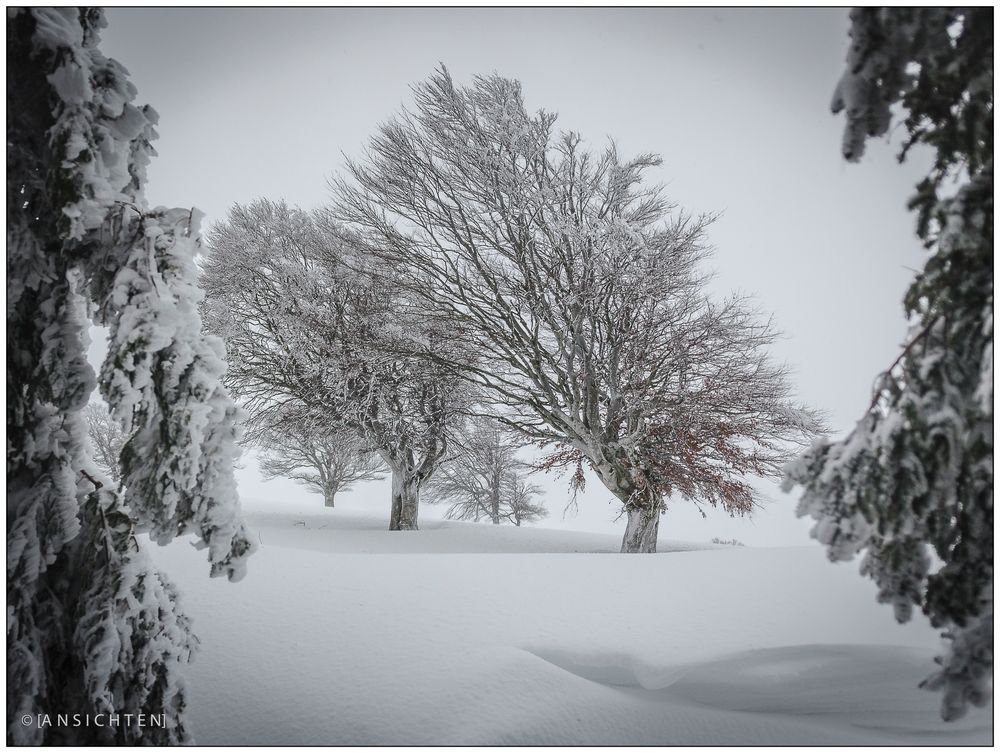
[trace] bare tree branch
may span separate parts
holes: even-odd
[[[579,134],[553,132],[554,114],[526,112],[519,83],[496,76],[477,77],[470,87],[456,87],[444,67],[414,89],[415,108],[392,119],[372,138],[364,159],[348,163],[348,176],[334,181],[334,215],[356,230],[365,259],[378,259],[373,273],[391,275],[416,310],[442,334],[436,348],[420,354],[491,396],[501,420],[531,439],[556,449],[549,463],[588,464],[629,513],[625,550],[652,550],[662,501],[671,494],[720,506],[734,514],[749,514],[757,500],[747,476],[776,476],[794,448],[822,428],[818,414],[791,401],[786,369],[766,355],[778,332],[742,296],[713,302],[703,290],[710,277],[701,267],[710,250],[704,237],[712,216],[692,217],[679,212],[658,187],[643,184],[644,172],[660,163],[654,154],[623,161],[613,144],[599,155],[584,151]]]
[[[419,486],[432,474],[447,450],[447,426],[457,408],[462,390],[452,386],[443,369],[416,352],[433,348],[437,332],[411,317],[407,299],[388,271],[376,276],[366,272],[352,238],[321,212],[311,213],[261,199],[247,206],[233,206],[226,222],[215,225],[209,239],[210,251],[204,266],[205,324],[226,341],[230,366],[226,381],[249,412],[248,441],[259,442],[274,423],[287,420],[290,414],[327,432],[351,430],[387,464],[393,473],[391,529],[416,529]]]
[[[516,525],[546,517],[547,510],[532,500],[542,491],[535,485],[528,483],[525,476],[530,467],[518,458],[518,452],[525,444],[523,439],[495,419],[479,418],[470,421],[456,433],[452,440],[453,455],[427,485],[428,501],[452,503],[445,515],[451,519],[478,521],[485,518],[498,525],[505,520]]]

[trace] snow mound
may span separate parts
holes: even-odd
[[[807,717],[829,727],[845,726],[861,732],[868,730],[918,742],[931,743],[941,736],[953,743],[982,744],[991,738],[991,730],[984,714],[976,714],[957,722],[943,723],[938,715],[940,697],[917,687],[928,672],[935,651],[906,647],[859,645],[800,645],[744,652],[693,668],[666,689],[670,698],[723,710]]]
[[[937,634],[926,624],[898,625],[854,567],[827,563],[820,547],[774,549],[725,547],[652,556],[608,554],[600,537],[556,530],[429,522],[421,532],[387,532],[381,518],[362,519],[324,511],[315,517],[252,516],[262,545],[250,562],[248,577],[236,585],[207,577],[203,555],[181,541],[153,551],[158,562],[178,582],[202,648],[188,672],[194,738],[201,744],[408,745],[987,744],[991,739],[990,710],[978,710],[956,724],[939,721],[939,695],[916,689],[939,648]]]

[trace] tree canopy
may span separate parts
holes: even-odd
[[[816,413],[792,401],[786,369],[767,356],[777,332],[746,298],[711,299],[705,294],[708,217],[688,217],[644,178],[660,159],[651,153],[624,160],[613,145],[596,155],[586,149],[579,134],[554,132],[555,114],[526,111],[519,83],[496,75],[476,78],[471,86],[460,87],[443,68],[414,88],[414,110],[404,110],[379,129],[362,159],[348,163],[348,176],[336,181],[334,213],[358,234],[358,245],[395,274],[420,313],[456,346],[422,354],[483,391],[501,407],[497,417],[526,436],[555,450],[550,462],[590,467],[620,501],[629,518],[622,551],[654,551],[659,516],[671,494],[717,506],[735,514],[750,513],[757,497],[747,475],[777,475],[793,444],[822,428]]]

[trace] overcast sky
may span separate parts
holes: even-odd
[[[110,9],[102,49],[129,69],[142,101],[160,112],[158,156],[148,170],[150,203],[198,207],[207,213],[206,224],[223,219],[229,206],[263,196],[310,208],[328,201],[327,179],[342,169],[344,154],[355,155],[379,124],[409,101],[409,87],[444,62],[459,83],[491,71],[521,81],[527,106],[558,112],[557,126],[579,132],[597,149],[613,137],[623,155],[652,150],[665,159],[658,176],[673,199],[690,212],[723,212],[709,234],[716,249],[714,290],[752,292],[786,334],[774,352],[793,367],[799,397],[826,412],[838,433],[849,430],[867,405],[874,376],[892,362],[906,333],[900,299],[922,257],[905,203],[925,164],[920,158],[901,166],[894,160],[901,136],[871,144],[861,165],[847,165],[839,155],[842,119],[829,114],[829,102],[848,48],[846,9],[207,9]],[[673,503],[661,525],[661,537],[704,541],[718,535],[760,545],[805,544],[809,523],[794,519],[794,498],[764,482],[769,504],[750,521],[710,511],[704,520],[690,503]],[[622,532],[610,494],[593,477],[574,517],[563,519],[565,481],[548,480],[549,526]],[[248,509],[273,504],[323,505],[291,482],[261,482],[252,456],[238,477]],[[342,504],[388,510],[387,489],[368,484]],[[421,518],[439,517],[439,512],[422,505]]]

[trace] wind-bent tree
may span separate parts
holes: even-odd
[[[414,342],[429,350],[440,335],[413,317],[396,283],[384,275],[375,277],[363,269],[369,260],[356,256],[355,241],[321,213],[310,213],[261,199],[247,206],[233,206],[226,221],[215,226],[210,236],[211,251],[204,266],[202,279],[208,295],[205,310],[207,326],[226,340],[231,364],[226,381],[248,409],[250,438],[292,408],[304,414],[304,419],[330,430],[351,429],[382,457],[392,474],[391,530],[416,529],[420,486],[432,475],[447,451],[447,431],[460,391],[436,364],[415,354]]]
[[[348,163],[350,176],[335,183],[337,217],[360,232],[359,244],[393,273],[426,318],[460,345],[424,355],[484,390],[504,408],[504,421],[533,440],[556,445],[555,463],[588,464],[621,502],[628,519],[622,551],[655,552],[659,515],[673,493],[742,514],[752,511],[757,497],[746,475],[775,476],[790,454],[787,442],[810,436],[820,425],[814,413],[791,402],[785,370],[766,356],[776,332],[739,298],[714,303],[704,294],[705,229],[710,219],[685,217],[655,189],[643,186],[643,175],[660,160],[648,154],[624,162],[613,147],[596,156],[583,149],[578,134],[553,134],[554,114],[526,112],[519,83],[494,76],[477,78],[470,88],[457,88],[444,68],[414,89],[416,107],[383,125],[361,161]]]
[[[241,522],[233,477],[237,410],[220,383],[225,366],[219,341],[201,335],[194,261],[198,217],[190,210],[147,209],[143,191],[157,114],[131,104],[136,94],[123,67],[98,49],[104,17],[100,9],[23,8],[7,10],[7,167],[7,740],[13,744],[175,744],[190,741],[181,668],[197,645],[170,581],[154,568],[137,533],[147,532],[159,543],[193,532],[208,553],[212,574],[241,578],[252,545]],[[99,378],[101,393],[128,437],[121,454],[124,497],[119,497],[91,458],[84,411],[97,381],[86,359],[88,311],[110,330],[108,353]],[[111,714],[155,714],[162,724],[60,727],[50,720],[57,714]]]
[[[94,456],[94,460],[105,474],[118,486],[121,481],[120,458],[123,447],[128,438],[120,423],[115,420],[104,406],[96,403],[91,403],[83,410]]]
[[[917,212],[917,233],[931,254],[905,295],[904,308],[912,327],[902,352],[877,381],[872,401],[856,427],[842,440],[820,442],[787,468],[786,487],[803,486],[798,512],[817,519],[812,535],[827,546],[831,560],[848,560],[863,551],[862,572],[877,582],[880,602],[892,603],[898,621],[907,622],[917,605],[950,641],[939,670],[922,684],[943,691],[942,715],[947,720],[961,718],[970,704],[984,706],[991,697],[993,657],[993,66],[993,8],[864,8],[851,11],[851,45],[845,73],[836,90],[832,110],[847,114],[843,152],[849,162],[861,159],[866,139],[887,133],[893,105],[901,104],[907,136],[899,156],[902,161],[913,145],[924,144],[934,149],[933,166],[908,204]]]
[[[547,513],[544,507],[532,501],[542,491],[524,478],[529,467],[517,457],[524,444],[510,429],[494,419],[477,418],[455,431],[452,439],[453,455],[428,484],[430,502],[451,503],[446,515],[448,519],[471,520],[489,519],[495,525],[505,520],[518,525],[545,517]]]
[[[353,483],[363,481],[382,480],[385,466],[378,454],[368,450],[360,436],[350,429],[338,428],[331,429],[293,415],[263,431],[259,442],[263,449],[260,455],[261,469],[264,478],[286,477],[298,482],[310,490],[322,495],[326,507],[334,508],[337,492],[348,491]]]

